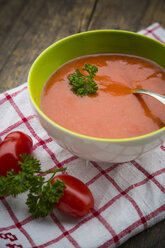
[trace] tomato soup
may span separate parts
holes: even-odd
[[[136,137],[149,133],[164,127],[165,123],[165,106],[150,96],[142,95],[135,95],[131,93],[131,89],[141,88],[159,93],[165,96],[165,70],[152,62],[143,58],[130,55],[114,54],[99,54],[80,57],[65,64],[61,67],[49,78],[44,87],[41,96],[41,109],[51,120],[65,128],[80,134],[99,138],[114,139]],[[98,67],[98,71],[94,79],[98,86],[98,90],[94,95],[81,97],[74,94],[71,90],[71,85],[69,85],[69,77],[77,68],[82,72],[85,63],[93,64]]]

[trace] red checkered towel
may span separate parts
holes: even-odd
[[[42,169],[57,168],[64,166],[68,168],[67,173],[79,178],[88,185],[92,192],[95,200],[95,207],[93,212],[85,217],[80,219],[76,219],[65,215],[55,209],[49,216],[43,219],[33,219],[28,212],[27,206],[25,204],[26,194],[22,194],[15,198],[9,196],[0,198],[0,247],[12,247],[27,248],[31,247],[66,248],[96,248],[117,247],[131,237],[165,218],[165,146],[160,147],[151,152],[145,154],[135,161],[110,165],[87,161],[74,156],[57,145],[55,141],[50,138],[46,132],[41,126],[30,105],[28,95],[27,84],[24,84],[19,87],[6,92],[0,95],[0,137],[1,142],[9,132],[17,130],[25,132],[32,137],[34,142],[33,153],[42,163]],[[158,39],[158,40],[165,43],[165,31],[157,22],[139,33]]]

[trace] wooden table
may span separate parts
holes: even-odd
[[[123,29],[137,32],[138,30],[142,29],[155,22],[158,22],[165,27],[165,0],[76,0],[0,0],[0,92],[10,89],[19,85],[26,81],[30,67],[35,59],[43,50],[56,41],[71,34],[88,30],[101,29]],[[165,221],[162,222],[132,238],[120,247],[123,248],[165,248]]]

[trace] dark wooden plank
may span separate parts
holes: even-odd
[[[105,0],[98,0],[95,12],[89,26],[89,29],[120,29],[124,30],[137,31],[139,25],[139,21],[142,17],[143,16],[149,1],[148,0],[140,1],[135,0],[129,1],[119,1],[113,0],[109,1]]]
[[[163,221],[146,230],[135,236],[119,247],[121,248],[164,248],[165,246],[165,221]]]
[[[0,23],[6,27],[2,29],[3,35],[1,40],[0,59],[0,77],[1,87],[0,85],[2,91],[8,89],[17,85],[17,82],[14,75],[18,75],[17,79],[19,80],[19,75],[24,72],[22,70],[27,61],[22,61],[22,57],[26,54],[26,45],[21,47],[20,48],[20,43],[24,36],[27,31],[28,27],[32,27],[33,19],[39,13],[37,13],[45,0],[36,1],[28,0],[29,1],[16,0],[12,1],[10,0],[1,6],[0,18]],[[19,58],[17,63],[16,58]],[[15,81],[15,84],[12,83]],[[29,46],[31,45],[29,42]]]
[[[146,10],[142,18],[141,17],[139,28],[144,28],[152,23],[157,22],[159,22],[165,29],[165,1],[163,0],[150,0],[148,5],[147,6]]]
[[[13,24],[17,18],[17,17],[21,11],[24,5],[24,3],[23,1],[19,1],[1,0],[0,5],[1,6],[0,11],[0,47],[1,45],[7,37],[13,26]],[[14,8],[14,12],[13,10]]]
[[[81,0],[77,1],[73,0],[62,0],[58,1],[50,0],[45,1],[41,0],[37,1],[21,0],[25,3],[20,12],[19,13],[20,5],[15,9],[13,9],[18,15],[9,31],[9,33],[4,35],[3,43],[1,44],[0,61],[1,68],[0,73],[0,81],[1,83],[0,88],[1,92],[21,84],[27,80],[27,76],[31,65],[37,56],[46,48],[54,42],[59,39],[78,32],[81,30],[86,30],[86,26],[90,17],[95,1],[93,0]],[[9,5],[10,13],[12,6]],[[12,23],[13,14],[10,19]],[[3,20],[4,16],[1,17]]]
[[[89,29],[117,29],[128,30],[137,32],[137,31],[150,25],[154,22],[160,22],[165,27],[165,15],[164,17],[165,9],[165,0],[142,0],[144,1],[132,0],[123,1],[119,0],[97,0],[97,4],[95,10],[95,12],[88,28]]]
[[[5,7],[4,11],[2,10],[1,9],[0,18],[0,22],[2,27],[0,27],[3,31],[3,39],[0,40],[0,44],[1,48],[0,53],[0,64],[2,69],[4,65],[5,65],[8,59],[11,55],[15,49],[15,48],[19,46],[19,42],[23,37],[27,30],[29,26],[31,26],[33,22],[33,19],[36,15],[39,9],[42,4],[43,0],[37,1],[34,2],[40,4],[32,4],[32,1],[24,1],[18,0],[16,1],[9,1],[9,4],[5,5],[4,7]],[[10,4],[12,3],[18,3],[16,4]]]

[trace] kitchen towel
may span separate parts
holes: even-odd
[[[56,209],[46,218],[33,219],[30,215],[25,203],[26,199],[26,194],[22,194],[15,198],[8,196],[0,198],[0,248],[10,247],[13,248],[52,248],[56,247],[61,248],[96,248],[117,247],[131,237],[165,218],[165,146],[163,145],[150,152],[146,153],[136,160],[125,163],[110,164],[98,163],[84,160],[71,154],[59,146],[47,133],[42,127],[32,108],[29,100],[27,82],[18,87],[8,91],[0,95],[0,142],[2,142],[6,135],[13,131],[21,131],[31,136],[34,144],[33,149],[33,155],[37,157],[41,162],[43,171],[52,168],[56,168],[67,167],[67,173],[78,178],[86,184],[92,192],[95,200],[95,206],[93,212],[85,217],[78,219],[67,216]],[[139,33],[156,39],[161,42],[165,42],[165,31],[158,22],[139,32]]]

